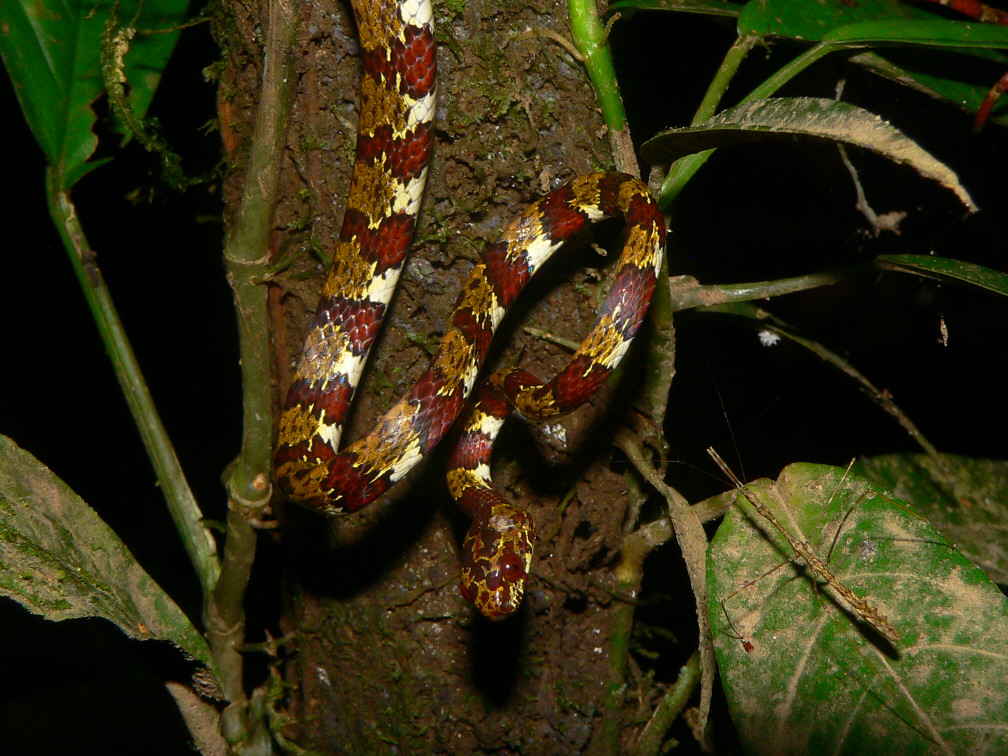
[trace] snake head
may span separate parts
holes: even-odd
[[[531,566],[533,550],[534,522],[528,514],[502,501],[485,507],[473,521],[463,543],[461,579],[461,594],[474,603],[483,615],[492,620],[499,620],[510,616],[519,606],[523,597],[525,582]]]

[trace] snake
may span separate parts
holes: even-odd
[[[340,450],[343,424],[411,245],[431,159],[437,85],[433,15],[430,0],[352,0],[361,48],[362,71],[356,152],[342,227],[334,246],[333,259],[283,405],[274,455],[274,475],[289,501],[326,514],[350,514],[379,498],[411,469],[455,426],[455,442],[448,461],[448,490],[472,520],[461,549],[461,592],[488,619],[505,619],[521,604],[534,550],[534,518],[496,492],[490,475],[492,446],[506,418],[515,413],[534,423],[566,414],[587,400],[617,367],[646,316],[664,252],[666,233],[663,217],[645,184],[628,174],[600,173],[579,177],[555,189],[523,211],[485,251],[463,285],[449,322],[427,368],[409,391],[362,437]],[[626,219],[625,239],[612,284],[583,343],[556,377],[544,382],[521,368],[502,369],[477,383],[496,328],[530,278],[554,252],[600,219],[617,216]]]

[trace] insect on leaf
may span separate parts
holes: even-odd
[[[709,606],[721,676],[733,718],[747,751],[759,754],[798,753],[994,753],[1008,750],[1008,652],[1008,602],[995,585],[926,520],[905,503],[850,472],[822,465],[792,464],[775,481],[759,480],[749,487],[793,536],[802,540],[854,594],[875,606],[896,628],[901,638],[890,645],[796,559],[786,540],[741,495],[713,538],[708,558]]]

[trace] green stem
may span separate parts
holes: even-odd
[[[620,716],[624,709],[627,667],[629,658],[629,649],[634,618],[635,604],[629,603],[619,607],[618,611],[614,615],[609,637],[609,677],[604,698],[604,717],[602,725],[602,752],[612,754],[620,754]],[[640,586],[638,581],[636,585],[638,591]],[[634,593],[626,595],[638,595]]]
[[[271,231],[295,80],[296,35],[301,4],[272,0],[269,7],[261,94],[246,168],[243,194],[231,232],[225,241],[224,256],[235,297],[243,394],[243,435],[241,451],[226,480],[229,502],[226,539],[220,578],[204,609],[208,640],[218,664],[225,698],[230,704],[221,717],[221,730],[230,742],[252,739],[263,725],[249,708],[243,682],[241,648],[244,643],[245,616],[243,602],[256,550],[256,533],[254,526],[271,499],[270,471],[272,448],[271,355],[267,313],[267,288],[262,282],[268,270]]]
[[[762,38],[757,35],[747,34],[738,38],[729,49],[724,58],[690,124],[698,125],[706,121],[714,115],[732,79],[748,53]]]
[[[70,196],[61,186],[61,179],[56,169],[49,167],[46,174],[47,198],[50,214],[64,244],[127,403],[157,477],[161,489],[176,527],[206,595],[216,582],[220,570],[213,536],[202,524],[202,514],[188,485],[174,450],[159,416],[97,263],[95,253],[88,244]]]
[[[262,283],[269,270],[270,247],[274,211],[296,76],[294,61],[299,3],[286,4],[280,0],[274,0],[269,7],[269,30],[266,43],[262,88],[247,166],[243,194],[232,229],[225,242],[224,256],[235,297],[243,394],[243,434],[241,451],[228,482],[229,493],[244,506],[258,507],[267,505],[271,494],[269,482],[272,450],[272,419],[271,394],[272,354],[267,315],[267,287]]]
[[[769,97],[788,82],[811,65],[827,55],[838,50],[851,48],[852,46],[863,47],[863,43],[854,44],[847,42],[840,42],[824,41],[815,45],[785,65],[750,92],[740,103],[741,104]]]
[[[583,61],[596,92],[604,123],[615,131],[622,131],[626,125],[626,118],[609,47],[607,43],[607,31],[601,23],[597,13],[596,0],[568,0],[569,21],[574,43],[583,56]]]
[[[862,46],[843,42],[820,42],[803,53],[777,71],[743,98],[739,104],[769,97],[803,70],[831,52],[856,46]],[[682,158],[674,163],[664,181],[658,198],[660,206],[664,209],[668,208],[693,176],[715,151],[711,149]],[[730,56],[726,56],[725,63],[733,60]],[[756,38],[751,42],[750,47],[760,39]],[[740,39],[733,48],[741,43]],[[694,118],[693,125],[698,123]]]
[[[635,750],[636,756],[651,756],[662,752],[662,746],[665,735],[689,699],[700,680],[700,660],[699,653],[695,652],[681,669],[678,677],[672,688],[666,692],[649,721],[638,738]]]

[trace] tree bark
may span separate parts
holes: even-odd
[[[625,377],[615,389],[545,432],[513,423],[500,442],[493,475],[503,491],[533,514],[538,530],[535,559],[524,605],[515,618],[495,624],[484,621],[458,593],[458,550],[468,522],[451,504],[444,481],[444,451],[437,450],[387,498],[352,516],[330,519],[281,505],[288,571],[285,621],[298,640],[287,678],[296,684],[291,735],[300,745],[327,753],[404,752],[602,752],[630,739],[646,712],[613,711],[611,697],[610,647],[627,648],[612,595],[610,567],[621,542],[629,489],[609,464],[612,427],[627,410],[635,389]],[[568,36],[566,3],[549,0],[502,3],[434,3],[440,80],[435,153],[412,253],[359,393],[344,439],[353,440],[417,379],[442,333],[457,293],[482,250],[523,207],[562,181],[613,165],[590,83],[580,64],[539,29]],[[294,262],[273,284],[279,401],[313,312],[341,219],[354,143],[359,70],[356,34],[348,4],[325,2],[306,6],[300,37],[302,54],[275,223],[275,258],[294,254]],[[570,357],[569,350],[523,329],[527,324],[575,342],[583,336],[605,291],[605,260],[590,248],[571,250],[534,281],[498,334],[489,367],[515,362],[546,379]],[[222,93],[222,124],[238,150],[254,109],[258,7],[233,6],[236,22]],[[239,168],[225,186],[231,211],[243,176]]]

